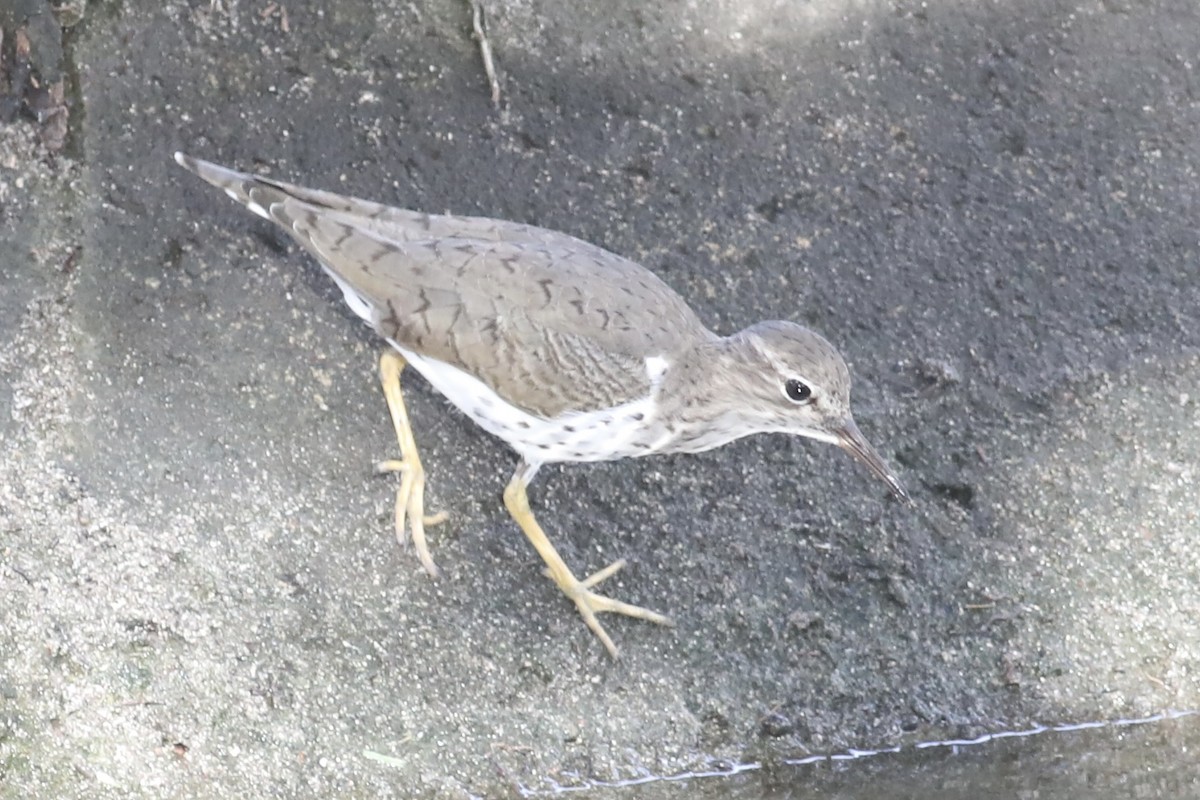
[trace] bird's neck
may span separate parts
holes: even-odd
[[[759,356],[740,333],[725,337],[713,336],[679,355],[670,366],[658,391],[659,403],[658,420],[669,421],[674,429],[666,432],[674,437],[672,445],[663,448],[660,452],[695,452],[716,447],[753,431],[745,430],[742,418],[744,411],[740,390],[747,364],[754,363]]]

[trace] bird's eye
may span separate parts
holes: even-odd
[[[786,382],[785,387],[785,392],[788,398],[794,402],[799,403],[806,403],[810,401],[812,396],[811,388],[807,384],[795,379],[791,379]]]

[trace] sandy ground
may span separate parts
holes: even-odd
[[[986,732],[1030,723],[1128,717],[1200,705],[1200,542],[1196,485],[1200,469],[1200,5],[1176,2],[937,2],[637,4],[487,3],[503,101],[493,109],[465,3],[307,2],[274,2],[96,3],[65,38],[72,129],[63,154],[48,155],[27,120],[0,129],[0,791],[11,797],[175,796],[504,797],[526,790]],[[291,180],[416,208],[510,218],[566,231],[642,261],[682,293],[713,328],[726,333],[763,318],[789,318],[825,331],[853,366],[858,423],[907,481],[916,503],[904,508],[841,452],[785,437],[753,437],[708,454],[545,469],[531,499],[566,560],[583,573],[625,556],[615,595],[674,615],[675,629],[611,620],[623,659],[613,664],[551,584],[499,501],[515,459],[415,378],[407,391],[431,482],[428,500],[452,515],[430,538],[444,577],[431,581],[389,532],[393,484],[371,465],[396,453],[374,370],[378,347],[316,268],[279,234],[170,162],[175,149]]]

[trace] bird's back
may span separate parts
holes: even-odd
[[[285,229],[320,261],[343,289],[351,306],[384,336],[408,350],[459,368],[480,380],[506,401],[544,417],[619,405],[649,393],[652,380],[645,360],[658,357],[667,359],[712,335],[672,289],[639,264],[568,235],[528,225],[484,218],[425,214],[265,179],[179,155],[178,162]]]

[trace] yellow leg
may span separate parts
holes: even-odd
[[[448,517],[445,512],[427,516],[424,512],[424,498],[425,474],[421,464],[401,392],[400,375],[407,362],[397,353],[389,349],[381,355],[380,366],[381,382],[396,433],[401,455],[401,459],[379,462],[377,469],[384,472],[399,472],[402,476],[395,503],[395,528],[398,541],[403,547],[407,542],[406,521],[411,528],[413,542],[420,562],[430,575],[436,577],[438,570],[429,553],[424,528],[444,521]]]
[[[618,649],[599,622],[596,615],[602,612],[617,613],[664,625],[673,625],[672,621],[664,615],[591,592],[591,588],[610,577],[625,566],[625,560],[619,560],[581,581],[576,578],[556,551],[535,519],[528,502],[527,487],[531,468],[523,463],[506,488],[504,498],[507,509],[547,565],[546,572],[565,595],[575,603],[586,624],[601,641],[614,659],[618,657]]]

